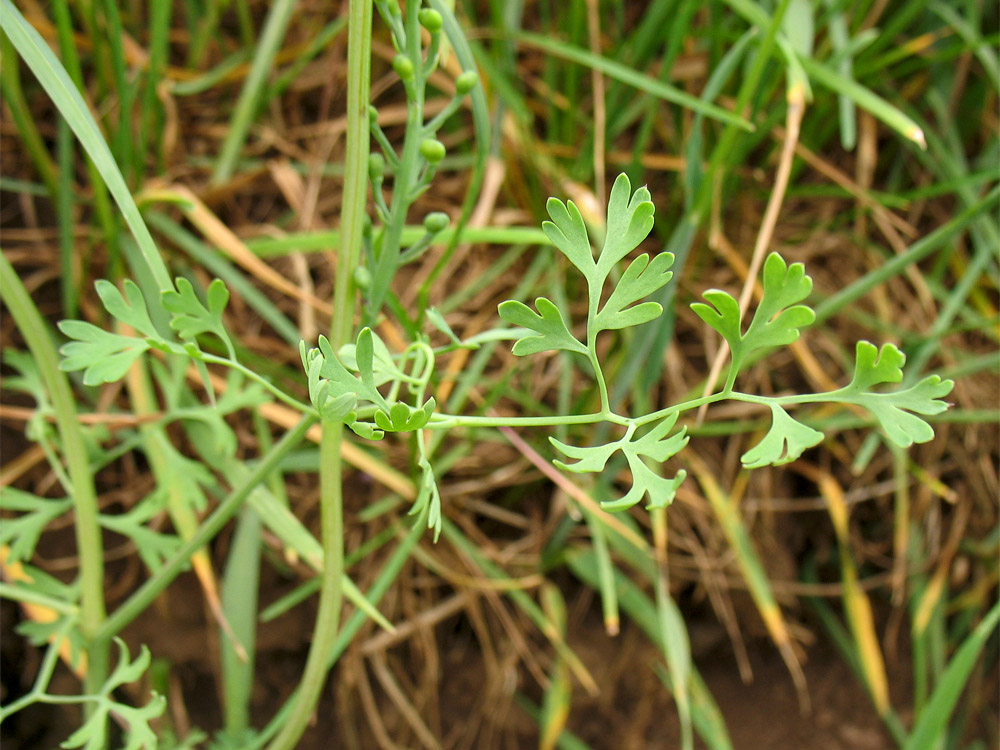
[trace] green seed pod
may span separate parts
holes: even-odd
[[[462,73],[456,80],[456,91],[459,96],[463,96],[469,93],[477,84],[479,80],[478,74],[474,71],[469,70]]]
[[[432,34],[439,33],[443,26],[443,19],[438,11],[428,8],[424,8],[419,11],[418,16],[419,23]]]
[[[369,123],[377,123],[378,119],[378,111],[376,107],[372,105],[369,105],[368,109]]]
[[[397,54],[393,61],[393,67],[396,72],[404,82],[412,81],[415,73],[413,64],[409,58],[402,54]]]
[[[370,179],[374,181],[382,179],[384,175],[385,167],[385,160],[381,153],[374,152],[369,155],[368,162],[368,174]]]
[[[424,139],[420,145],[420,154],[432,165],[440,162],[444,157],[446,153],[446,148],[441,142],[435,139]]]
[[[430,234],[435,235],[441,232],[448,227],[450,220],[449,216],[442,212],[432,212],[426,216],[423,223],[426,231]]]
[[[361,290],[366,291],[371,288],[373,279],[369,270],[363,266],[357,266],[353,272],[353,279],[356,286]]]

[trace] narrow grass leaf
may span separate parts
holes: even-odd
[[[923,750],[937,746],[947,732],[948,722],[987,641],[991,636],[995,635],[1000,617],[1000,603],[997,603],[958,648],[938,682],[926,705],[917,720],[912,732],[903,746],[903,750]]]
[[[717,519],[735,555],[738,566],[756,606],[792,677],[801,700],[807,705],[808,700],[804,674],[793,649],[792,638],[779,606],[771,589],[766,571],[752,545],[748,532],[736,507],[720,486],[706,464],[694,454],[690,454],[687,459],[701,486]]]
[[[689,683],[692,721],[698,734],[711,750],[732,750],[733,746],[721,711],[697,670],[696,666],[692,663]],[[656,606],[646,593],[620,571],[615,569],[615,583],[622,608],[663,654],[666,646],[661,640],[663,634]],[[592,550],[574,548],[565,555],[567,564],[574,575],[595,589],[598,584],[597,563]],[[668,691],[673,689],[672,681],[665,670],[656,669]]]
[[[679,105],[710,118],[734,125],[748,132],[754,132],[754,126],[746,120],[718,106],[706,102],[664,82],[638,72],[627,66],[570,44],[563,43],[538,34],[523,31],[515,34],[513,38],[522,43],[529,44],[556,56],[598,71],[621,82],[662,99]]]
[[[297,0],[276,0],[270,6],[253,59],[253,63],[233,112],[212,178],[214,184],[224,183],[232,176],[241,150],[261,102],[261,98],[266,86],[267,77],[297,4]]]
[[[539,750],[553,750],[559,746],[559,740],[565,727],[570,712],[572,696],[572,687],[569,670],[564,660],[557,654],[550,672],[550,683],[545,692],[539,719],[540,729]],[[556,626],[561,636],[565,638],[566,628],[566,608],[561,594],[555,585],[547,583],[540,589],[540,598],[543,611]]]
[[[875,625],[874,618],[869,598],[859,585],[856,565],[851,555],[848,523],[849,507],[839,484],[828,472],[820,472],[816,478],[832,520],[839,547],[844,606],[858,662],[879,716],[885,717],[890,708],[888,679]]]
[[[18,52],[35,75],[87,151],[123,214],[160,289],[167,290],[172,288],[168,271],[136,206],[131,193],[122,176],[99,129],[82,97],[62,66],[39,34],[23,17],[10,0],[0,0],[0,25],[12,41]]]

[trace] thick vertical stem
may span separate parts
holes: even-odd
[[[369,149],[368,112],[372,10],[371,0],[351,0],[349,7],[347,125],[344,201],[342,206],[341,243],[337,255],[333,319],[329,338],[335,350],[351,338],[356,295],[352,277],[358,262],[367,194],[367,162]],[[296,746],[314,710],[330,667],[330,659],[339,626],[342,596],[343,550],[342,468],[340,450],[344,427],[342,423],[324,423],[321,445],[320,505],[324,564],[321,580],[319,607],[313,639],[302,678],[289,719],[270,746],[270,750],[290,750]]]

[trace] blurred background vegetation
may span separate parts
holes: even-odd
[[[395,557],[407,530],[408,451],[405,441],[358,446],[348,486],[346,542],[352,579],[363,589],[385,581],[380,610],[399,630],[391,636],[368,622],[344,649],[303,748],[677,747],[679,732],[654,604],[658,570],[665,570],[693,645],[692,705],[699,747],[987,748],[997,746],[998,422],[998,169],[998,8],[981,0],[547,1],[458,0],[448,15],[466,38],[483,86],[438,135],[448,151],[436,181],[412,213],[413,226],[433,210],[468,219],[459,243],[443,241],[398,276],[382,336],[391,346],[432,305],[462,339],[496,326],[496,303],[544,295],[574,309],[580,289],[538,229],[548,195],[572,198],[599,225],[609,186],[620,171],[652,191],[657,223],[644,249],[677,254],[663,320],[604,343],[615,403],[638,413],[703,391],[720,343],[687,306],[707,288],[741,289],[757,245],[804,263],[814,279],[818,323],[795,345],[752,370],[744,391],[827,390],[846,383],[856,339],[897,343],[908,355],[908,379],[933,371],[956,381],[952,410],[935,418],[936,440],[901,453],[872,433],[863,415],[840,411],[815,415],[829,439],[788,466],[748,473],[738,459],[767,425],[766,414],[730,405],[688,425],[692,445],[677,463],[690,471],[663,529],[650,529],[648,513],[605,515],[594,502],[614,496],[620,466],[595,483],[552,479],[545,432],[484,430],[448,435],[435,449],[447,525],[438,544],[425,537]],[[19,0],[15,5],[55,51],[90,107],[170,269],[202,290],[217,275],[234,294],[226,320],[242,361],[294,393],[305,394],[297,343],[327,329],[343,180],[347,4],[303,0],[188,0],[177,2]],[[315,616],[313,572],[272,529],[240,521],[215,539],[207,555],[122,634],[130,645],[148,644],[155,660],[146,683],[168,696],[161,736],[245,747],[297,684]],[[0,243],[44,318],[104,321],[92,281],[129,277],[136,246],[99,175],[5,35],[1,40]],[[179,378],[171,394],[153,388],[145,416],[135,407],[135,384],[74,390],[94,458],[101,513],[126,516],[168,481],[189,505],[189,516],[150,512],[142,526],[181,537],[236,479],[224,466],[207,465],[197,439],[176,424],[159,458],[144,449],[142,426],[166,409],[205,401],[202,385]],[[434,395],[451,410],[526,415],[589,409],[594,389],[560,356],[515,360],[505,344],[452,354]],[[35,494],[60,494],[44,448],[47,417],[11,382],[25,338],[7,314],[0,323],[7,354],[2,409],[3,487]],[[406,108],[387,31],[375,18],[371,98],[389,141],[402,137]],[[303,446],[286,459],[269,488],[315,533],[317,449]],[[28,690],[41,657],[14,633],[39,613],[3,600],[4,702]],[[242,459],[253,460],[290,424],[281,409],[232,406],[224,421]],[[37,705],[2,724],[10,748],[55,745],[80,721],[72,711]],[[105,541],[109,610],[147,576],[142,537],[109,532]],[[60,579],[71,581],[78,565],[69,522],[49,523],[28,563]],[[260,622],[242,639],[257,657],[248,674],[220,667],[218,609]],[[447,50],[425,105],[431,114],[449,102],[460,62]],[[222,589],[250,588],[220,603],[218,578],[242,568],[256,574]],[[695,115],[690,100],[709,101],[731,117]],[[60,666],[54,686],[78,691],[76,677]]]

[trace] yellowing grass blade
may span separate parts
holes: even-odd
[[[888,681],[883,657],[876,632],[869,597],[859,585],[857,570],[850,551],[848,526],[849,510],[843,491],[836,479],[827,472],[809,468],[806,473],[814,478],[827,505],[838,541],[843,591],[843,603],[859,661],[876,709],[881,716],[886,716],[890,708]]]
[[[539,750],[555,750],[559,738],[566,724],[570,712],[572,687],[568,667],[564,659],[557,652],[550,676],[550,683],[544,697],[541,714],[539,718],[540,729]],[[545,583],[540,590],[542,610],[559,631],[560,637],[565,638],[566,632],[566,607],[558,588],[550,583]]]
[[[810,703],[804,674],[794,650],[792,639],[780,608],[775,599],[763,566],[751,543],[749,535],[736,506],[722,489],[706,464],[695,453],[689,453],[687,460],[714,512],[730,545],[735,553],[738,566],[767,629],[789,671],[795,685],[801,706],[806,710]]]

